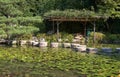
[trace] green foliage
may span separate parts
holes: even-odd
[[[57,42],[58,40],[57,41],[58,37],[57,39],[57,34],[55,34],[51,36],[49,34],[49,37],[51,37],[50,41],[53,42]]]
[[[118,11],[120,0],[97,0],[96,3],[97,9],[100,11],[110,15],[110,16],[115,17],[119,17],[120,15],[119,11],[120,13],[119,9]]]
[[[65,0],[0,0],[0,9],[4,11],[1,11],[1,13],[0,11],[1,15],[9,17],[7,16],[10,16],[15,17],[20,15],[23,16],[37,16],[42,15],[46,12],[51,11],[49,10],[53,10],[60,9],[58,10],[74,9],[78,10],[83,9],[85,9],[95,11],[99,11],[103,13],[103,14],[106,13],[106,15],[111,15],[115,16],[113,15],[117,16],[120,15],[116,12],[118,11],[119,12],[118,10],[115,10],[119,8],[119,4],[120,2],[119,0],[113,1],[115,0],[90,0],[92,1],[88,0],[72,0],[74,1],[67,0],[63,1]]]
[[[36,35],[38,39],[43,38],[50,43],[51,42],[57,42],[58,40],[58,35],[56,34],[49,35],[42,33],[40,33]],[[72,41],[74,37],[72,34],[70,34],[63,32],[64,33],[59,33],[59,37],[62,41],[63,42],[72,42]],[[66,39],[67,39],[67,40],[66,41]]]
[[[6,26],[5,24],[1,25],[3,24],[0,25],[1,29],[0,27],[0,33],[1,37],[5,37],[3,38],[7,37],[8,38],[12,38],[13,35],[14,37],[17,36],[27,34],[34,34],[32,33],[36,32],[40,30],[36,27],[32,26]]]
[[[31,26],[31,25],[39,28],[40,31],[38,32],[45,32],[45,25],[41,16],[43,16],[43,15],[48,17],[51,16],[56,17],[77,18],[82,18],[99,17],[97,18],[102,17],[106,19],[108,19],[110,17],[116,18],[116,16],[119,20],[120,16],[120,0],[78,0],[71,0],[73,1],[67,0],[0,0],[0,24],[4,24],[12,26],[20,25],[27,26]],[[9,29],[14,31],[16,32],[9,31],[11,32],[7,32],[8,34],[12,34],[16,35],[17,34],[21,32],[19,32],[13,28],[14,29]],[[0,36],[4,37],[2,36],[6,37],[6,36],[5,32],[1,29],[0,35],[1,33],[2,35]],[[116,24],[116,20],[113,25],[112,23],[112,26],[118,25],[118,28],[117,28],[119,31],[119,24]],[[109,25],[111,25],[112,22],[108,24]],[[26,32],[24,31],[26,30],[22,31],[23,33]],[[112,20],[114,20],[113,18]],[[57,9],[59,10],[56,10]]]
[[[95,32],[95,43],[98,43],[96,44],[101,43],[110,43],[108,44],[113,43],[117,43],[117,45],[120,41],[120,34],[104,34],[99,32]],[[89,43],[92,43],[94,38],[94,34],[93,31],[90,35],[88,42],[89,40]]]
[[[5,28],[7,33],[7,34],[11,35],[15,35],[28,34],[32,33],[36,31],[39,31],[39,29],[35,27],[31,26],[14,26],[16,27],[12,26],[9,26]]]
[[[88,0],[78,0],[80,1],[76,0],[71,0],[73,1],[67,0],[26,0],[26,2],[27,2],[29,7],[30,7],[31,12],[36,16],[37,15],[42,15],[46,12],[51,11],[49,10],[54,10],[59,9],[59,10],[74,9],[78,9],[76,10],[80,9],[84,9],[85,8],[90,9],[91,6],[93,6],[92,3],[92,1]]]
[[[57,34],[48,35],[43,33],[39,33],[38,35],[37,33],[37,38],[39,39],[43,38],[50,43],[51,42],[57,42]]]
[[[82,9],[84,10],[77,10],[70,9],[62,11],[58,10],[53,10],[44,14],[45,17],[53,17],[57,18],[58,17],[71,18],[90,18],[92,17],[95,18],[93,17],[98,18],[96,17],[100,18],[98,17],[109,18],[107,16],[101,13],[96,13],[93,11]]]
[[[11,17],[13,18],[8,18],[2,17],[0,21],[0,23],[6,23],[6,24],[10,23],[15,24],[26,25],[30,23],[31,24],[42,23],[43,22],[43,18],[42,20],[41,16],[37,16],[35,17],[13,17],[15,18]]]
[[[62,38],[63,42],[67,42],[71,43],[74,38],[73,34],[69,34],[64,32],[61,32],[60,34],[61,36],[61,40]]]
[[[39,39],[42,38],[46,38],[46,34],[42,33],[39,33],[35,36]]]
[[[88,40],[91,44],[93,41],[94,37],[95,37],[95,43],[101,43],[106,36],[106,35],[100,32],[94,32],[96,33],[92,32],[90,34],[89,40]],[[95,35],[95,36],[94,36],[94,35]]]
[[[15,3],[20,2],[25,0],[0,0],[0,3],[7,3],[5,4],[10,3]]]
[[[32,39],[32,34],[22,34],[24,35],[20,35],[15,38],[18,40],[28,40]]]
[[[72,34],[69,34],[69,36],[68,34],[66,38],[69,40],[67,41],[71,43],[73,41],[74,37]]]
[[[8,36],[7,35],[3,29],[0,29],[0,38],[4,38]]]
[[[100,55],[94,54],[86,54],[74,52],[68,49],[47,49],[45,53],[44,50],[44,49],[30,47],[28,48],[6,48],[2,47],[1,49],[0,47],[1,52],[0,53],[0,68],[1,68],[0,72],[1,76],[3,75],[10,74],[8,75],[14,74],[14,77],[18,77],[18,75],[22,75],[38,76],[40,75],[40,77],[46,76],[50,77],[58,77],[62,75],[62,76],[69,77],[77,77],[82,75],[83,74],[88,76],[89,77],[103,77],[112,76],[116,77],[118,76],[120,71],[119,67],[120,63],[119,58],[120,58],[119,54],[116,54],[114,53],[108,56],[109,55],[99,54]],[[66,72],[67,74],[67,75],[65,74]],[[44,70],[46,71],[43,71]]]
[[[7,25],[4,24],[0,24],[0,38],[6,38],[7,36],[6,32],[4,31],[4,27]]]
[[[111,43],[120,42],[120,34],[106,34],[106,36],[105,40],[109,43]]]
[[[22,13],[19,9],[15,7],[14,3],[19,3],[19,1],[15,0],[4,0],[6,1],[1,0],[0,3],[0,14],[1,12],[2,16],[6,16],[7,18],[14,17],[22,15]]]
[[[12,18],[14,17],[10,18],[1,17],[0,24],[1,22],[0,27],[2,29],[4,30],[4,32],[5,33],[8,35],[12,36],[16,36],[24,34],[32,34],[30,33],[34,34],[32,33],[37,32],[41,30],[41,31],[44,30],[44,26],[42,21],[43,21],[41,17],[40,16],[36,17],[18,17]],[[2,30],[1,29],[2,32],[3,32]],[[2,33],[0,33],[2,34],[4,33]],[[21,25],[23,26],[20,26]]]

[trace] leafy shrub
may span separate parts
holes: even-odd
[[[70,34],[65,37],[67,38],[69,42],[73,42],[72,41],[74,37],[72,34]]]
[[[39,33],[36,35],[38,39],[44,38],[44,39],[50,43],[51,42],[56,42],[57,40],[57,35],[56,34],[48,35],[44,34],[46,33]]]
[[[116,41],[120,41],[120,34],[106,34],[107,37],[105,39],[108,43],[112,43]]]
[[[58,35],[57,34],[47,35],[43,33],[40,33],[36,35],[38,39],[43,38],[47,41],[50,42],[57,42],[58,40]],[[70,34],[62,32],[63,33],[59,33],[59,38],[61,38],[63,42],[72,42],[72,39],[75,37],[71,34]],[[66,39],[67,39],[67,40],[66,41]]]
[[[39,33],[35,36],[39,39],[42,38],[46,38],[46,34],[44,33]]]
[[[105,37],[105,34],[104,34],[100,32],[95,32],[95,43],[101,43]],[[94,32],[92,32],[91,31],[90,36],[89,42],[92,43],[93,43],[94,39]]]
[[[49,43],[52,42],[58,42],[58,38],[59,38],[57,34],[53,34],[51,35],[47,35],[46,39]]]
[[[60,35],[61,39],[63,39],[63,42],[72,42],[73,38],[74,38],[73,34],[69,34],[64,32],[61,32]]]
[[[32,38],[32,34],[23,34],[25,35],[18,36],[17,39],[18,40],[30,40]]]

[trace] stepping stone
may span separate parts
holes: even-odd
[[[59,43],[55,42],[52,42],[51,45],[52,48],[58,48],[59,47]]]
[[[39,47],[47,47],[48,43],[49,42],[40,42],[39,45]]]
[[[39,44],[39,42],[37,42],[33,41],[32,44],[34,46],[38,46]]]
[[[90,53],[97,53],[98,51],[98,49],[96,48],[87,48],[87,52]]]
[[[15,41],[14,39],[12,42],[12,45],[16,45],[17,43],[16,39]]]
[[[87,48],[86,45],[80,45],[74,49],[77,51],[83,52],[86,51]]]
[[[71,46],[71,48],[75,48],[80,47],[80,44],[72,43]]]
[[[118,53],[120,53],[120,48],[116,48],[115,51]]]
[[[24,45],[27,44],[27,40],[20,40],[20,45]]]
[[[112,52],[112,48],[102,48],[101,50],[103,51],[101,52],[110,53]]]
[[[63,47],[66,48],[71,48],[71,43],[63,43]]]
[[[33,45],[33,42],[36,42],[33,40],[28,40],[28,45]]]

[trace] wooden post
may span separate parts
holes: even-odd
[[[53,32],[55,32],[54,24],[54,20],[53,23]]]
[[[95,20],[94,23],[94,30],[93,28],[94,32],[93,35],[94,35],[93,39],[93,43],[95,43],[96,38],[95,37],[96,27]]]
[[[83,25],[85,26],[84,31],[84,35],[86,39],[86,23]]]
[[[86,33],[86,24],[88,22],[85,22],[84,24],[83,22],[84,28],[84,32],[85,40],[85,44],[87,44],[87,40]]]
[[[57,39],[59,39],[59,22],[57,22]]]

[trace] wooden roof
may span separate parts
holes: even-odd
[[[84,18],[72,18],[60,17],[45,17],[44,20],[53,21],[63,21],[61,22],[68,21],[76,21],[80,22],[78,21],[83,22],[96,21],[99,19],[105,19],[101,17],[92,17],[86,18],[88,17]]]

